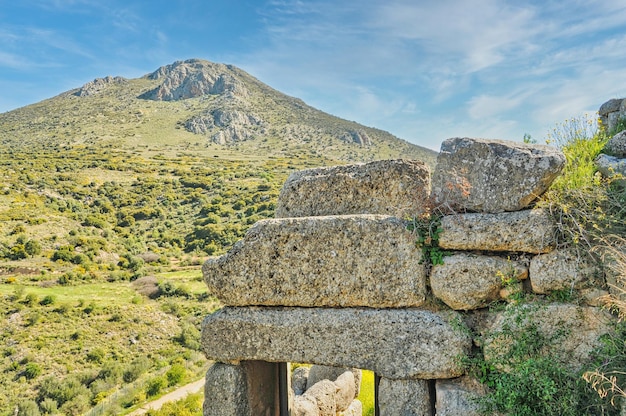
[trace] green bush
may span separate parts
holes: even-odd
[[[186,368],[181,364],[177,363],[172,365],[170,369],[166,373],[166,377],[168,382],[168,386],[172,386],[176,385],[180,383],[185,379],[186,375]]]
[[[40,365],[36,363],[32,362],[30,362],[26,364],[26,365],[23,373],[26,378],[30,380],[31,380],[37,377],[42,373],[42,369]]]
[[[162,376],[157,376],[148,381],[146,385],[146,394],[149,396],[155,396],[159,394],[165,387],[167,387],[168,383],[166,378]]]

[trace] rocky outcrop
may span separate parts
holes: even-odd
[[[406,160],[384,160],[362,164],[302,170],[291,174],[282,188],[278,200],[276,211],[276,217],[296,217],[353,214],[378,214],[393,215],[400,218],[419,216],[429,211],[429,202],[427,197],[430,189],[430,173],[428,167],[421,162]]]
[[[124,84],[128,82],[128,80],[122,77],[117,76],[115,77],[108,76],[103,78],[97,78],[85,84],[74,93],[75,96],[81,97],[85,97],[97,94],[103,91],[112,85],[119,85]]]
[[[296,308],[226,307],[207,317],[202,325],[202,346],[207,358],[218,361],[235,363],[248,360],[260,360],[274,362],[306,362],[316,364],[369,369],[384,377],[391,379],[436,378],[449,378],[461,375],[463,370],[458,357],[468,353],[471,346],[471,339],[452,325],[456,315],[413,309],[387,309],[383,310],[367,309]]]
[[[506,252],[546,253],[554,249],[556,241],[556,225],[554,220],[547,211],[537,209],[493,214],[471,213],[444,216],[441,220],[441,229],[438,242],[440,247],[444,249],[461,250],[474,250]]]
[[[234,76],[232,67],[227,65],[209,63],[195,59],[183,61],[178,61],[172,64],[164,66],[147,76],[149,79],[162,81],[160,85],[155,88],[140,95],[139,98],[158,101],[176,101],[208,95],[246,96],[247,92],[244,84]]]
[[[372,146],[372,141],[364,130],[353,130],[347,132],[342,136],[342,140],[348,142],[352,142],[362,146]]]
[[[395,217],[370,215],[290,218],[265,220],[257,222],[238,243],[224,256],[208,260],[203,267],[204,278],[211,293],[227,305],[236,306],[259,305],[271,306],[330,307],[353,307],[357,306],[377,308],[396,307],[416,307],[424,302],[426,294],[426,272],[421,252],[415,245],[415,237],[407,228],[407,223]]]
[[[495,213],[507,211],[515,211],[523,209],[546,191],[552,182],[560,173],[565,163],[565,157],[561,152],[553,147],[484,139],[454,138],[443,142],[432,180],[432,195],[435,205],[445,212],[476,212]]]

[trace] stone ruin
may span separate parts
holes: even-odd
[[[562,153],[552,147],[482,139],[456,138],[444,141],[432,177],[427,167],[418,161],[390,160],[355,165],[304,170],[291,175],[281,190],[275,218],[257,222],[226,255],[206,261],[202,271],[210,292],[226,305],[203,321],[202,346],[207,358],[217,361],[206,374],[204,415],[272,416],[279,415],[315,416],[360,415],[359,390],[360,368],[375,372],[376,415],[472,416],[478,413],[472,398],[485,393],[480,383],[466,375],[458,359],[476,348],[468,331],[461,331],[459,323],[466,323],[476,331],[490,331],[511,323],[505,312],[493,312],[485,307],[494,301],[510,299],[515,290],[543,294],[562,289],[579,291],[586,304],[551,303],[534,312],[543,334],[570,328],[572,333],[558,346],[562,359],[575,368],[597,344],[599,336],[609,331],[609,316],[593,300],[604,293],[598,271],[568,248],[556,247],[556,224],[547,211],[531,206],[558,175],[566,162]],[[438,235],[440,248],[449,251],[440,264],[429,266],[408,218],[427,216],[435,211],[443,214]],[[496,338],[481,345],[486,354],[493,353],[500,344]],[[290,372],[288,363],[314,364]]]

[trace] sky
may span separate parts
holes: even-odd
[[[472,137],[521,141],[526,133],[542,144],[552,128],[570,118],[594,113],[608,99],[626,97],[626,0],[436,0],[18,0],[0,0],[0,113],[41,101],[106,75],[137,78],[175,61],[196,58],[235,65],[281,92],[303,99],[309,105],[343,118],[388,131],[412,143],[438,150],[443,140],[452,137]]]

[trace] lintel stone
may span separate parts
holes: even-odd
[[[208,359],[235,363],[246,360],[258,360],[274,362],[301,362],[325,365],[367,369],[389,379],[410,379],[421,378],[430,379],[455,377],[464,373],[458,358],[469,352],[471,341],[468,335],[457,329],[450,321],[461,318],[454,312],[436,312],[414,309],[383,309],[347,308],[343,309],[321,308],[282,308],[250,307],[240,308],[226,307],[208,316],[203,322],[202,335],[202,347]]]

